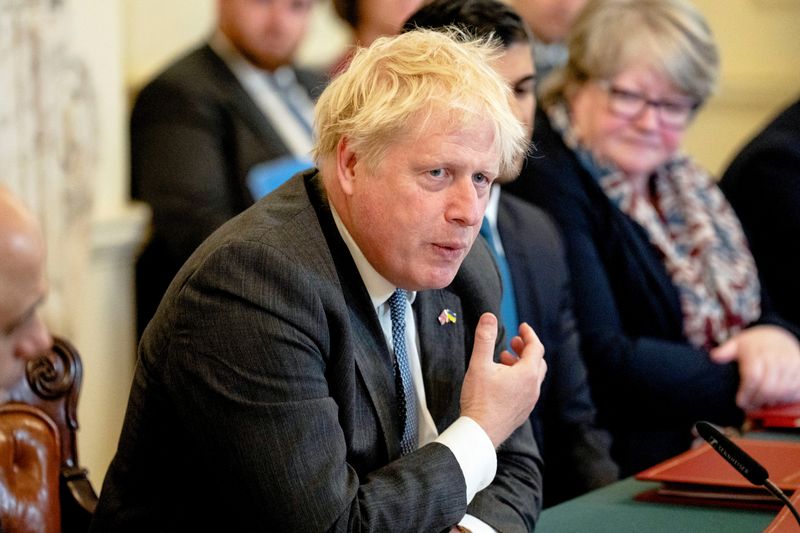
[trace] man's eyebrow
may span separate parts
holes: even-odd
[[[532,81],[536,81],[538,77],[536,74],[531,74],[517,81],[518,82],[514,85],[519,85]]]
[[[7,336],[11,335],[18,328],[29,320],[36,312],[39,306],[43,304],[45,297],[43,296],[36,301],[22,314],[18,317],[10,324],[3,329],[2,333]]]

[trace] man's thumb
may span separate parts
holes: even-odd
[[[496,317],[491,313],[486,313],[482,314],[476,327],[475,340],[470,365],[475,364],[479,364],[483,365],[493,362],[494,348],[498,330],[498,322]]]

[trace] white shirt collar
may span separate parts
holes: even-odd
[[[484,217],[487,221],[492,229],[497,228],[497,221],[501,188],[498,184],[491,186],[490,195],[485,212]]]
[[[216,30],[209,41],[209,45],[216,54],[220,56],[223,60],[235,73],[242,72],[249,70],[254,71],[263,75],[263,71],[259,69],[242,55],[225,35],[222,31]]]
[[[332,214],[338,230],[348,248],[371,299],[373,306],[376,310],[388,300],[392,295],[397,287],[386,279],[372,266],[364,255],[347,229],[332,204],[330,206]],[[408,291],[408,299],[412,304],[416,296],[416,291]]]

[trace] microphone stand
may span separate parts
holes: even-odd
[[[793,515],[796,521],[800,524],[800,515],[797,510],[783,491],[779,488],[770,480],[766,479],[763,485],[769,492],[781,501],[786,505]]]
[[[714,450],[718,453],[735,469],[750,482],[754,485],[764,487],[774,496],[788,507],[796,520],[800,525],[800,515],[785,493],[769,479],[767,470],[757,461],[724,435],[718,429],[708,422],[700,421],[694,425],[699,435],[709,443]]]

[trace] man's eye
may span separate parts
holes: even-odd
[[[431,170],[430,169],[429,173],[432,177],[437,178],[443,177],[445,172],[443,168],[439,168]]]
[[[535,83],[534,78],[531,78],[517,84],[513,88],[515,95],[520,96],[526,96],[534,93],[535,89]]]
[[[485,174],[481,173],[477,173],[473,175],[473,181],[479,184],[484,184],[489,183],[489,179]]]

